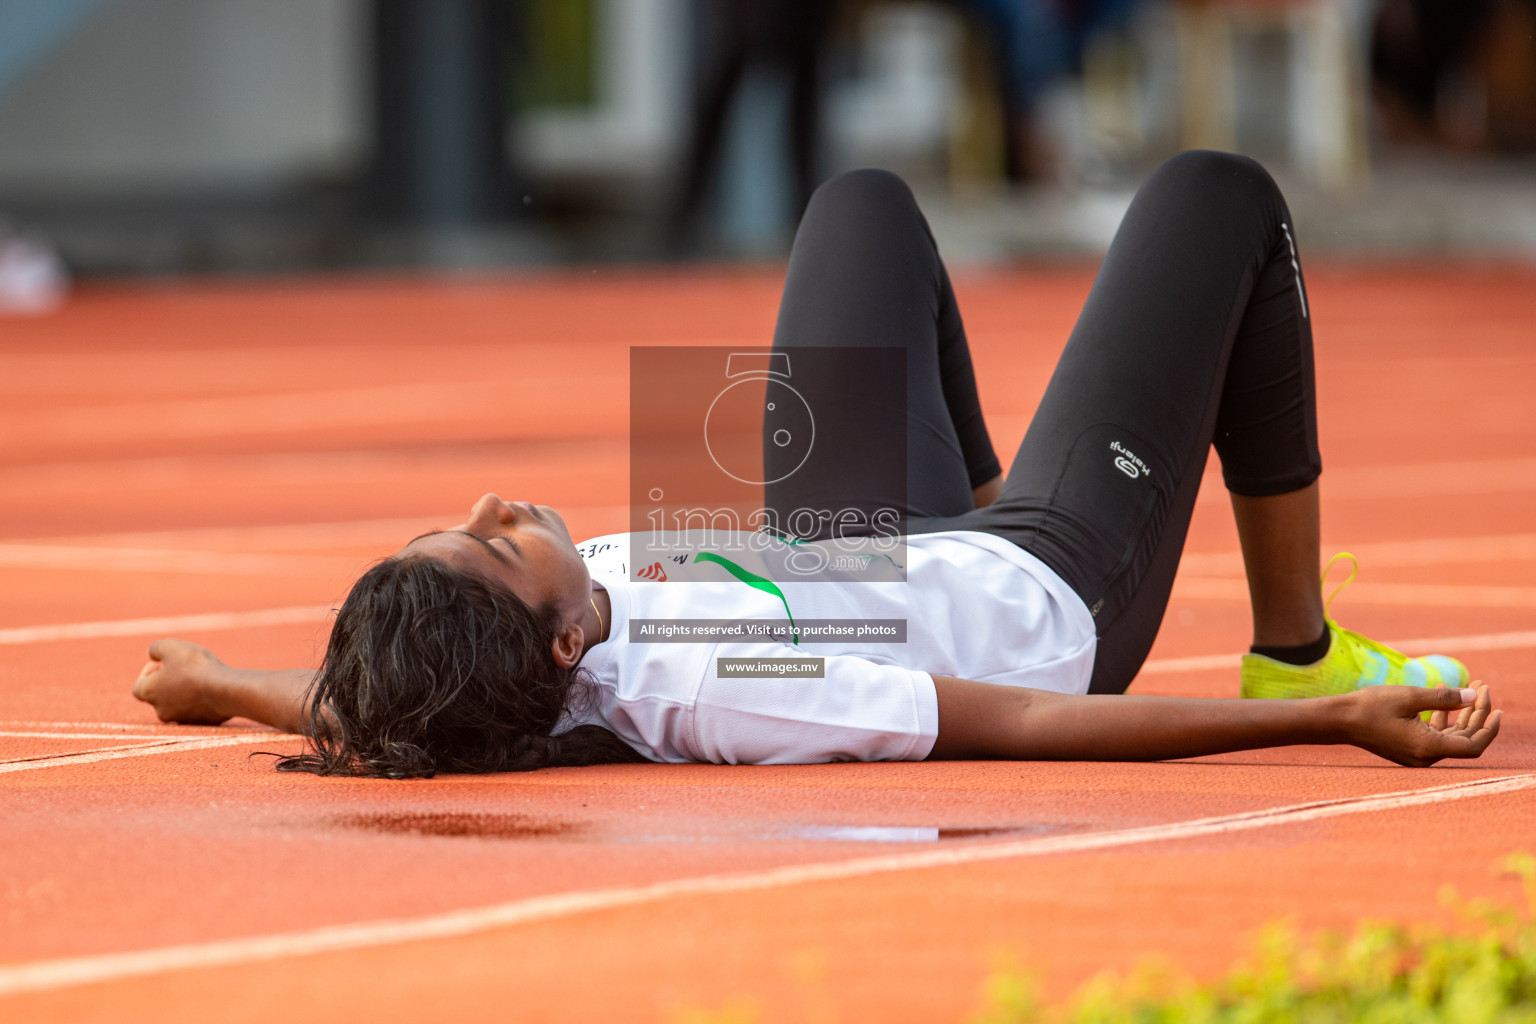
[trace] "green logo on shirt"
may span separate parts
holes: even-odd
[[[705,562],[714,562],[720,564],[737,580],[779,599],[784,606],[790,622],[794,644],[798,645],[799,634],[785,596],[781,589],[771,580],[755,574],[728,559],[713,553],[706,552],[695,555],[694,563]]]

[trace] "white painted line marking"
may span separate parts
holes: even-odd
[[[13,645],[108,637],[152,635],[178,632],[220,630],[300,623],[319,622],[329,618],[335,608],[327,605],[282,607],[241,612],[196,614],[176,616],[0,629],[0,645]]]
[[[338,557],[321,554],[275,554],[141,548],[123,548],[11,543],[0,543],[0,567],[17,568],[171,574],[263,576],[328,576],[340,573],[354,574],[366,568],[368,559],[360,557]]]
[[[33,754],[26,757],[12,757],[0,762],[0,772],[20,772],[35,768],[50,768],[61,763],[70,763],[64,758],[81,757],[91,754],[111,754],[118,751],[145,751],[151,754],[160,754],[175,748],[175,742],[153,741],[148,743],[120,743],[114,746],[94,746],[83,751],[66,751],[61,754]],[[19,768],[6,768],[6,765],[15,765]]]
[[[734,894],[904,871],[956,866],[1029,857],[1089,852],[1144,843],[1195,838],[1519,791],[1536,787],[1536,775],[1520,775],[1362,797],[1302,803],[1263,810],[1175,823],[1084,834],[1003,842],[982,841],[959,847],[800,865],[744,873],[706,876],[651,884],[542,896],[409,919],[386,920],[119,953],[38,961],[0,967],[0,996],[201,968],[225,966],[463,936],[516,925],[691,896]]]
[[[1152,659],[1144,663],[1139,671],[1137,676],[1241,668],[1241,654],[1221,654],[1216,655],[1175,658]]]
[[[55,721],[0,720],[0,727],[13,728],[78,729],[102,729],[118,731],[128,731],[148,729],[162,729],[160,736],[182,738],[193,735],[207,735],[208,732],[194,734],[194,730],[216,730],[213,735],[226,736],[235,732],[272,734],[273,730],[261,728],[250,728],[240,729],[224,726],[196,726],[165,723],[142,723]]]
[[[1364,566],[1406,567],[1469,563],[1500,563],[1536,560],[1536,533],[1523,533],[1354,544],[1324,543],[1324,551],[1349,550],[1356,554]],[[1178,570],[1191,576],[1243,576],[1244,565],[1240,551],[1206,553],[1184,552]]]
[[[0,730],[0,737],[48,738],[53,739],[111,739],[134,740],[163,740],[167,738],[165,734],[141,735],[96,732],[88,733],[74,733],[43,731],[12,731]]]
[[[1351,587],[1345,600],[1350,603],[1387,605],[1451,607],[1536,608],[1536,587],[1527,586],[1423,584],[1357,581]],[[1196,577],[1181,575],[1176,578],[1173,590],[1174,598],[1249,601],[1249,591],[1245,579],[1222,577]]]
[[[1410,654],[1419,654],[1536,648],[1536,631],[1515,631],[1504,633],[1435,637],[1385,641],[1385,645]],[[1221,654],[1196,657],[1152,659],[1143,665],[1139,674],[1149,675],[1236,668],[1240,666],[1241,654]]]
[[[49,754],[40,754],[0,760],[0,772],[27,770],[33,767],[46,767],[62,759],[108,752],[131,751],[149,748],[169,748],[169,744],[163,742],[145,742],[126,744]]]
[[[51,755],[0,762],[0,774],[21,771],[63,766],[189,750],[197,750],[236,745],[266,742],[272,739],[298,739],[294,736],[274,733],[259,736],[246,733],[240,736],[161,740],[155,742],[105,748],[77,753]]]
[[[422,382],[295,392],[282,391],[181,399],[166,396],[160,401],[104,401],[100,398],[84,403],[62,401],[0,416],[0,430],[6,438],[24,439],[28,445],[86,444],[104,435],[123,440],[244,437],[272,432],[305,432],[373,426],[435,422],[456,423],[506,412],[505,388],[499,379],[485,379],[459,382]],[[547,377],[546,386],[556,386]]]
[[[340,547],[399,545],[423,531],[451,526],[464,520],[465,509],[432,515],[392,518],[292,524],[194,528],[81,535],[46,538],[16,538],[14,542],[32,545],[64,544],[94,547],[203,549],[220,551],[249,550],[291,552],[313,550],[328,551]],[[569,521],[591,519],[628,521],[629,505],[582,506],[560,505],[561,514]]]
[[[16,538],[14,542],[32,545],[60,544],[74,546],[121,548],[168,548],[225,551],[238,549],[291,552],[401,542],[426,530],[445,527],[461,521],[464,515],[461,510],[425,516],[288,524],[189,528],[48,537]]]
[[[367,564],[367,556],[339,556],[322,551],[310,554],[71,544],[55,542],[0,542],[0,567],[71,570],[218,575],[327,575],[355,571]],[[1365,564],[1377,567],[1429,566],[1450,564],[1501,563],[1536,559],[1536,534],[1516,534],[1355,545],[1349,546]],[[1241,579],[1244,566],[1239,552],[1185,553],[1179,567],[1181,580],[1199,582],[1212,577]],[[373,540],[386,555],[392,545],[423,530],[423,521],[384,521],[400,527],[388,537]],[[330,538],[329,548],[367,544],[366,540],[342,530],[315,528],[315,536]],[[596,509],[572,509],[570,515],[596,511],[611,519],[628,511],[621,506]],[[297,528],[289,535],[291,543],[308,548],[315,540]]]
[[[1536,457],[1391,465],[1331,467],[1321,485],[1325,500],[1385,500],[1409,497],[1429,498],[1458,497],[1474,494],[1501,494],[1524,493],[1536,490]],[[1227,504],[1228,498],[1218,470],[1204,477],[1197,501],[1198,505]]]
[[[1536,647],[1536,630],[1487,634],[1405,639],[1389,642],[1388,646],[1410,653],[1435,653],[1436,649],[1463,651],[1518,649]]]

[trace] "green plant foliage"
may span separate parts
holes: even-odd
[[[1406,1024],[1536,1024],[1536,855],[1520,851],[1502,859],[1499,869],[1522,880],[1526,905],[1523,910],[1482,900],[1463,901],[1450,886],[1441,891],[1441,900],[1462,922],[1456,930],[1365,922],[1347,937],[1329,931],[1303,937],[1289,922],[1274,923],[1261,930],[1251,954],[1217,982],[1202,985],[1165,958],[1144,959],[1123,977],[1107,971],[1089,981],[1062,1007],[1045,1007],[1035,977],[1012,962],[999,962],[985,984],[984,1007],[968,1024]],[[761,1009],[753,1000],[736,999],[714,1010],[682,1006],[671,1015],[672,1024],[759,1024]],[[825,961],[807,953],[794,961],[795,978],[803,985],[825,981]],[[812,1018],[829,1021],[837,1019],[829,994],[818,991]]]
[[[1250,956],[1214,984],[1200,984],[1166,960],[1144,960],[1123,977],[1108,972],[1088,981],[1063,1008],[1042,1008],[1029,975],[1014,969],[997,970],[987,982],[986,1007],[971,1024],[1391,1024],[1536,1024],[1536,856],[1523,851],[1503,858],[1501,869],[1522,879],[1527,906],[1523,911],[1482,900],[1463,901],[1449,888],[1440,897],[1463,921],[1459,929],[1410,928],[1388,923],[1364,923],[1348,938],[1327,931],[1305,938],[1287,923],[1272,924],[1262,931]]]

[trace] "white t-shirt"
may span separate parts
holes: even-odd
[[[1045,564],[1004,539],[980,532],[954,531],[906,538],[906,582],[782,582],[783,599],[741,582],[719,566],[696,566],[694,581],[638,582],[629,580],[629,534],[616,534],[577,544],[594,579],[607,590],[613,608],[608,640],[589,649],[581,664],[597,687],[591,709],[561,725],[598,724],[610,729],[649,759],[677,763],[771,764],[923,759],[931,752],[939,727],[934,674],[1067,693],[1086,693],[1097,645],[1093,619],[1079,597]],[[906,620],[906,642],[631,642],[630,620],[783,619],[796,619]],[[717,659],[797,657],[825,658],[824,678],[720,677]]]

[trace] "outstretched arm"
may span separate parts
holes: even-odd
[[[1502,712],[1490,710],[1490,694],[1485,684],[1472,689],[1425,689],[1407,686],[1370,687],[1346,695],[1300,700],[1193,699],[1143,696],[1070,695],[935,676],[939,708],[939,735],[929,759],[973,759],[1148,761],[1295,744],[1353,744],[1403,765],[1425,766],[1447,757],[1477,758],[1497,734]],[[1427,724],[1418,717],[1422,711],[1434,712]]]
[[[215,726],[232,717],[243,717],[289,732],[303,732],[307,719],[305,696],[316,673],[307,669],[271,671],[234,668],[224,664],[207,649],[180,639],[162,639],[150,644],[149,658],[131,689],[135,697],[152,705],[161,721]]]

